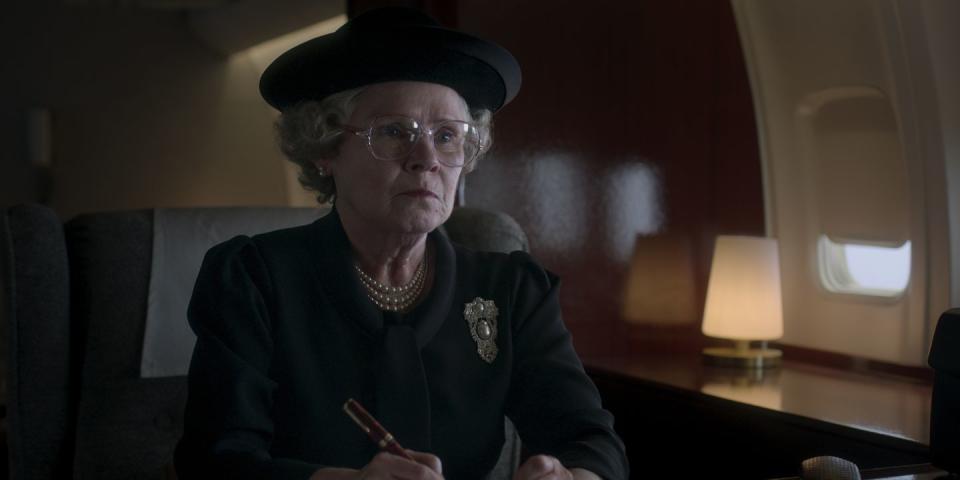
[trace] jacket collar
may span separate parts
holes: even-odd
[[[369,300],[354,270],[355,258],[348,238],[343,228],[338,212],[334,207],[329,214],[315,222],[311,227],[312,252],[314,252],[317,275],[320,286],[342,318],[355,324],[368,336],[380,337],[384,324],[384,314]],[[430,342],[442,325],[452,307],[456,273],[455,251],[447,236],[438,229],[428,234],[428,242],[433,244],[435,257],[433,282],[426,298],[411,311],[403,314],[403,321],[414,328],[418,347],[422,348]]]

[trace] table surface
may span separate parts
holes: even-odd
[[[929,464],[916,465],[860,470],[861,477],[865,480],[869,479],[876,480],[931,480],[944,479],[947,472],[939,469]],[[801,477],[783,477],[775,480],[801,480]]]
[[[667,352],[625,356],[585,358],[587,369],[626,376],[636,380],[721,398],[754,406],[927,445],[929,441],[929,424],[932,387],[924,381],[839,370],[793,362],[786,360],[780,368],[761,370],[738,369],[705,365],[698,352]]]

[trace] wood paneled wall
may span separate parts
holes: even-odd
[[[602,355],[661,345],[700,345],[699,325],[714,237],[718,234],[764,234],[761,170],[751,97],[745,66],[729,2],[709,0],[559,2],[550,0],[457,0],[453,2],[421,1],[397,2],[352,1],[351,12],[360,12],[372,4],[397,3],[421,7],[447,24],[500,43],[514,53],[523,67],[524,83],[518,98],[495,116],[495,148],[466,182],[466,204],[501,210],[513,215],[529,233],[533,255],[563,279],[562,302],[566,321],[581,355]],[[673,276],[687,277],[693,305],[681,319],[639,318],[637,323],[627,323],[622,316],[625,279],[637,236],[670,235],[683,241],[687,269]],[[669,288],[656,295],[673,296]],[[665,275],[662,270],[647,275]]]

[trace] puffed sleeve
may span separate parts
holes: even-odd
[[[518,271],[518,278],[513,294],[512,332],[515,357],[514,369],[507,406],[507,414],[517,427],[526,450],[533,454],[545,453],[555,456],[568,468],[585,468],[608,480],[628,478],[628,467],[623,443],[614,431],[612,414],[602,408],[599,393],[585,372],[572,344],[571,336],[562,322],[558,296],[559,278],[539,267],[526,253],[515,252],[510,256]]]
[[[274,429],[271,414],[276,385],[270,375],[273,346],[269,302],[273,298],[267,269],[253,241],[247,237],[237,237],[211,249],[205,256],[188,309],[189,322],[197,337],[189,372],[188,397],[184,421],[184,433],[175,453],[175,464],[179,478],[286,479],[307,479],[319,466],[291,459],[273,458],[268,451]]]

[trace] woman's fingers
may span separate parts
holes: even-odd
[[[406,452],[414,458],[416,462],[426,466],[438,474],[442,476],[442,464],[439,457],[429,453],[419,452],[407,449]]]
[[[519,467],[514,477],[514,480],[571,480],[573,477],[570,471],[565,468],[559,460],[554,457],[546,455],[536,455],[531,457]]]
[[[411,461],[405,458],[385,452],[378,453],[360,473],[357,479],[364,480],[443,480],[440,470],[440,462],[438,458],[432,455],[419,452],[408,451],[416,461]]]

